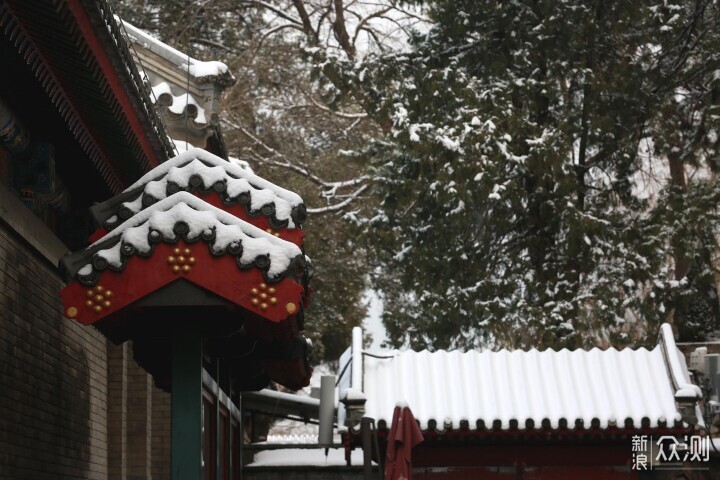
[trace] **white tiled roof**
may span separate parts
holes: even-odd
[[[669,325],[664,325],[660,343],[654,349],[562,350],[439,352],[389,352],[386,358],[362,355],[362,391],[366,397],[365,416],[373,418],[382,426],[383,421],[389,428],[396,403],[406,401],[423,430],[514,428],[520,429],[559,428],[655,427],[672,426],[683,419],[676,402],[694,403],[703,396],[700,389],[690,383],[683,357],[675,345]],[[349,383],[358,383],[357,364],[353,364],[354,371],[341,380],[340,399]],[[347,353],[341,363],[350,359]]]

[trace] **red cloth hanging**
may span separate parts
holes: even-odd
[[[385,464],[385,480],[412,480],[412,465],[411,460],[412,448],[421,443],[424,439],[423,435],[409,407],[399,405],[395,407],[393,417],[391,429],[388,438],[388,443]]]

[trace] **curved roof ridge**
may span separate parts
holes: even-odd
[[[224,77],[227,81],[234,82],[235,78],[226,64],[219,61],[202,61],[189,56],[170,46],[141,29],[115,15],[115,20],[124,27],[129,37],[133,40],[169,61],[178,66],[184,68],[190,65],[189,74],[198,79],[211,79]]]
[[[201,148],[192,148],[165,162],[144,175],[124,191],[125,192],[132,190],[150,181],[167,174],[170,168],[180,166],[190,162],[195,159],[198,159],[208,163],[212,163],[218,166],[223,166],[226,170],[239,178],[244,178],[257,185],[272,190],[280,197],[295,205],[303,203],[302,198],[297,194],[281,187],[265,179],[247,171],[236,165],[213,154]]]
[[[94,278],[96,272],[105,269],[96,267],[96,258],[100,257],[103,267],[114,269],[123,269],[125,259],[136,252],[147,256],[152,250],[152,244],[165,240],[172,242],[183,236],[192,242],[202,238],[212,243],[211,250],[215,256],[233,250],[233,245],[243,245],[236,253],[240,265],[251,265],[258,256],[267,256],[266,273],[269,280],[281,279],[295,261],[304,261],[302,250],[295,244],[281,239],[233,215],[222,210],[187,192],[180,191],[142,210],[99,239],[83,250],[63,257],[61,264],[66,276],[75,277]],[[182,234],[177,231],[177,223],[185,223],[186,230]]]

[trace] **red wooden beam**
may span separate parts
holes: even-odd
[[[161,160],[156,154],[134,107],[128,93],[124,88],[110,59],[105,49],[97,37],[93,25],[79,0],[67,0],[66,4],[74,17],[79,30],[84,38],[120,105],[124,114],[127,119],[147,158],[151,168],[160,164]]]
[[[122,309],[175,280],[182,278],[214,293],[273,323],[280,323],[299,312],[304,288],[289,277],[275,284],[266,284],[258,267],[240,270],[233,255],[212,256],[204,240],[191,245],[180,241],[174,245],[163,243],[157,244],[151,256],[147,258],[135,255],[129,258],[124,269],[118,273],[109,269],[102,272],[95,286],[87,288],[76,281],[70,284],[61,291],[65,316],[85,325],[90,325]],[[182,264],[178,259],[183,256]]]
[[[617,442],[586,442],[564,443],[551,442],[500,444],[486,444],[471,446],[462,446],[458,445],[444,446],[421,444],[413,449],[412,458],[412,467],[444,467],[501,466],[522,463],[528,466],[624,466],[629,465],[632,459],[632,446],[630,440]]]

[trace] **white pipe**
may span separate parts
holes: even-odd
[[[352,333],[352,374],[350,387],[359,391],[362,391],[363,387],[362,381],[363,377],[362,366],[363,368],[362,345],[362,329],[359,327],[354,327]]]

